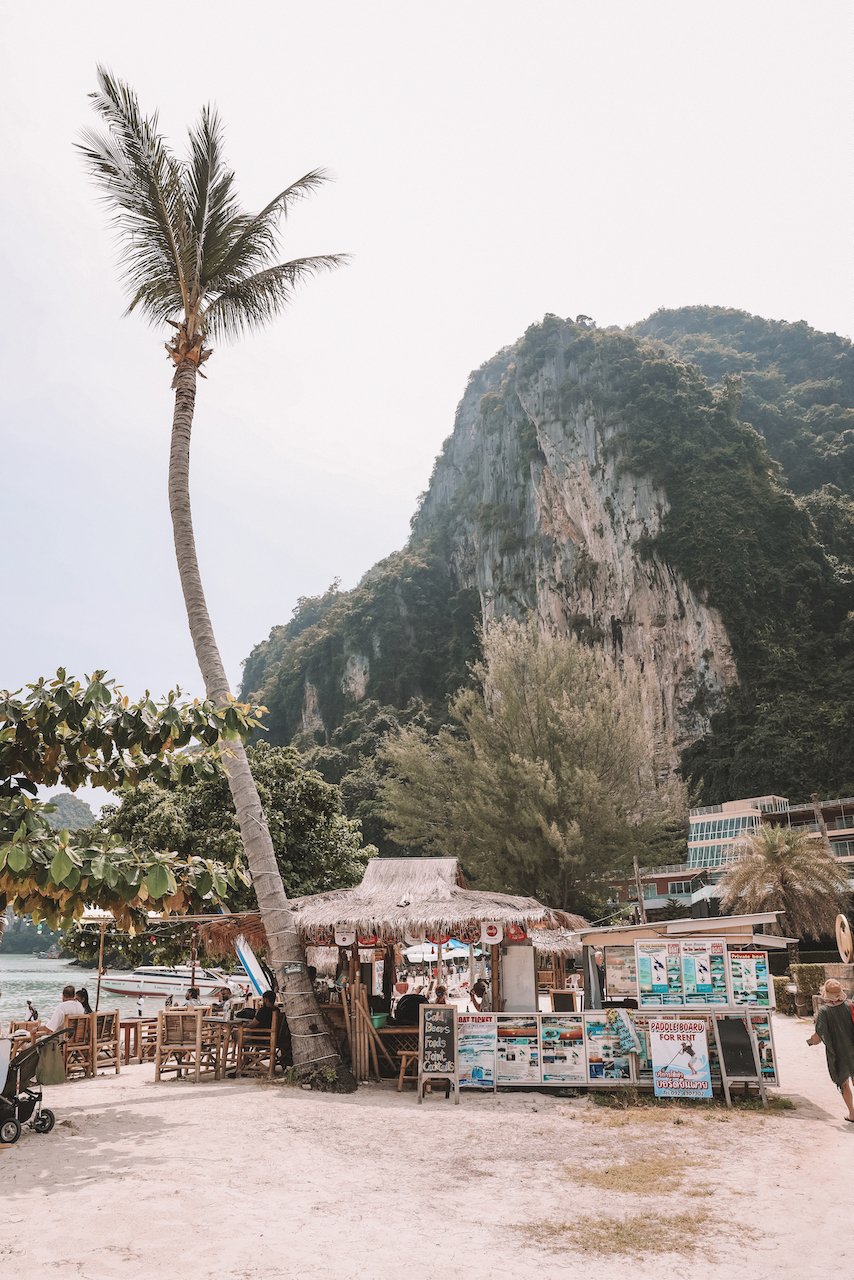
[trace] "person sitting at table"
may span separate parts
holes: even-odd
[[[46,1024],[36,1023],[27,1028],[32,1039],[53,1034],[62,1029],[68,1016],[83,1016],[85,1011],[83,1006],[76,996],[76,992],[73,984],[67,984],[63,989],[61,1002],[56,1006]]]
[[[76,999],[80,1002],[83,1007],[84,1013],[88,1015],[93,1012],[89,1000],[87,988],[81,988],[76,991]]]
[[[196,987],[192,986],[187,989],[185,996],[185,1003],[186,1007],[195,1007],[200,1005],[200,990]]]
[[[275,996],[272,990],[266,990],[262,996],[262,1004],[255,1012],[253,1019],[245,1024],[244,1032],[263,1031],[269,1031],[272,1026],[273,1015],[275,1008]]]

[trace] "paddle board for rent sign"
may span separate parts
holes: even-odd
[[[656,1097],[712,1099],[712,1089],[706,1023],[705,1019],[651,1018],[648,1027],[648,1036],[652,1062],[654,1090]]]

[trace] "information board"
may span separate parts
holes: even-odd
[[[635,1056],[632,1046],[637,1044],[637,1038],[626,1011],[620,1010],[586,1011],[583,1015],[585,1052],[587,1064],[587,1085],[606,1086],[621,1083],[633,1083],[635,1079]]]
[[[464,1013],[458,1015],[457,1023],[458,1033],[458,1060],[460,1085],[465,1087],[495,1089],[495,1068],[497,1041],[497,1023],[495,1014]]]
[[[420,1005],[419,1074],[426,1076],[455,1076],[457,1071],[457,1011],[455,1006]]]
[[[539,1037],[539,1019],[537,1015],[509,1014],[497,1016],[496,1084],[541,1084],[540,1042]]]
[[[767,951],[732,951],[729,956],[729,962],[733,1001],[734,1005],[761,1008],[771,1008],[773,1003],[773,984],[770,978]]]
[[[635,942],[639,1007],[683,1006],[684,1002],[681,946],[679,942],[668,942],[661,940],[644,940]]]
[[[606,945],[604,949],[605,967],[605,986],[608,1000],[615,1000],[637,998],[637,969],[634,945]]]
[[[583,1014],[541,1014],[540,1023],[540,1039],[542,1063],[542,1080],[544,1084],[584,1085],[587,1081],[587,1069],[585,1047]]]
[[[706,1021],[700,1018],[658,1019],[650,1018],[647,1030],[655,1095],[660,1097],[712,1099],[712,1085]]]
[[[763,1078],[765,1084],[777,1086],[779,1082],[770,1011],[757,1011],[749,1011],[748,1015],[756,1038]]]
[[[684,1001],[687,1006],[705,1007],[726,1006],[729,1002],[726,944],[723,939],[709,939],[691,938],[680,941]]]

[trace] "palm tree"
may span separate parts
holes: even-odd
[[[123,251],[122,265],[130,312],[139,309],[153,325],[175,329],[166,349],[174,366],[173,387],[175,394],[169,466],[168,492],[176,555],[192,640],[208,698],[221,707],[233,699],[208,612],[195,547],[189,489],[189,455],[198,375],[211,354],[210,338],[229,340],[262,327],[286,306],[299,282],[344,261],[339,254],[277,262],[278,225],[294,204],[325,182],[324,171],[313,170],[282,191],[258,213],[244,212],[238,201],[234,175],[223,157],[223,128],[214,108],[204,107],[198,124],[190,130],[187,159],[177,160],[158,131],[158,116],[144,117],[134,91],[99,66],[98,91],[90,95],[95,109],[106,125],[106,133],[86,131],[79,146],[89,170],[111,206]],[[293,1039],[295,1067],[303,1074],[316,1067],[333,1067],[341,1087],[355,1087],[319,1014],[262,807],[242,743],[236,739],[221,742],[222,757],[285,1011]]]
[[[784,928],[796,938],[810,937],[817,938],[832,932],[836,915],[846,910],[849,893],[846,871],[834,856],[827,843],[810,838],[806,833],[784,827],[763,825],[744,842],[742,857],[729,867],[720,882],[722,910],[747,914],[769,911],[782,911]]]

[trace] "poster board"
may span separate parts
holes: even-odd
[[[751,1011],[748,1016],[756,1039],[762,1071],[763,1080],[766,1085],[779,1086],[779,1080],[772,1022],[770,1011]]]
[[[554,1013],[540,1015],[540,1038],[543,1084],[554,1085],[583,1085],[587,1083],[587,1069],[583,1015],[579,1013]]]
[[[635,941],[638,999],[640,1008],[671,1006],[682,1006],[684,1002],[682,979],[681,946],[679,942],[655,939]]]
[[[422,1103],[424,1085],[435,1078],[449,1081],[454,1089],[455,1103],[459,1102],[457,1010],[453,1005],[432,1005],[426,1004],[419,1007],[418,1092],[418,1101]]]
[[[497,1039],[497,1026],[496,1015],[489,1013],[460,1013],[457,1018],[458,1038],[458,1072],[460,1086],[494,1090],[496,1085],[495,1075]]]
[[[623,1019],[627,1016],[625,1010],[596,1010],[583,1013],[585,1054],[587,1065],[587,1085],[593,1087],[608,1087],[636,1082],[636,1053],[628,1046]]]
[[[497,1040],[495,1077],[496,1085],[537,1085],[542,1082],[540,1044],[539,1014],[498,1014],[497,1018]]]
[[[635,949],[634,945],[607,945],[603,948],[605,964],[605,984],[608,1000],[636,999],[638,995],[637,986],[637,969]]]
[[[731,952],[728,956],[732,994],[732,1003],[736,1005],[770,1009],[774,1003],[773,984],[770,976],[767,952],[755,950]]]
[[[712,1099],[712,1083],[706,1019],[700,1018],[674,1018],[662,1019],[650,1018],[648,1028],[648,1040],[651,1060],[654,1091],[656,1097]]]
[[[718,938],[689,938],[680,941],[683,989],[686,1007],[726,1007],[730,1002],[727,963],[726,940]]]

